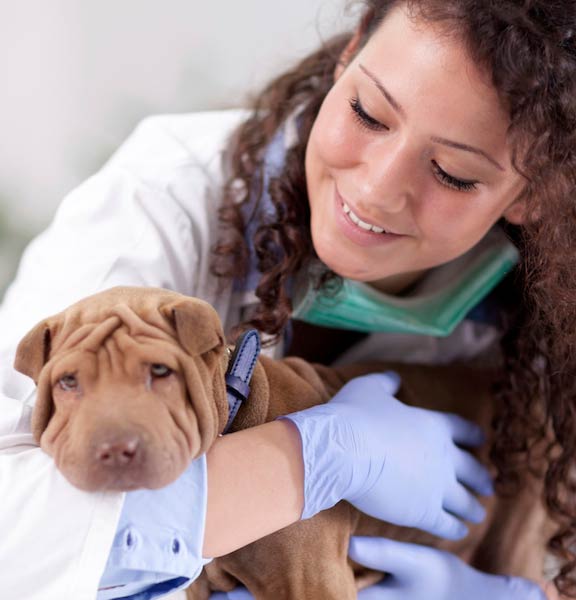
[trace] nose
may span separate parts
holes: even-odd
[[[359,176],[359,188],[361,205],[371,208],[373,213],[380,211],[387,214],[397,214],[404,211],[416,194],[417,176],[417,168],[412,151],[408,147],[402,146],[400,142],[389,141],[380,148],[376,148],[364,159]]]
[[[98,463],[107,468],[120,468],[129,466],[136,462],[140,454],[140,439],[136,436],[127,436],[111,441],[101,442],[96,449],[96,459]]]

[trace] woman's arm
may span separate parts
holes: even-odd
[[[308,518],[344,499],[366,514],[400,525],[413,526],[450,539],[459,539],[466,534],[467,528],[462,521],[481,522],[486,512],[471,492],[491,493],[492,484],[487,470],[459,447],[480,445],[484,436],[477,426],[454,415],[415,408],[404,404],[394,397],[399,385],[398,376],[391,374],[373,374],[351,380],[329,402],[283,417],[279,421],[220,439],[215,448],[208,453],[208,502],[204,549],[204,557],[223,554],[302,518]],[[292,421],[293,429],[282,428],[284,419]]]
[[[214,557],[226,554],[293,523],[301,518],[304,502],[303,482],[304,474],[300,436],[295,426],[287,420],[280,420],[218,438],[207,454],[208,474],[208,494],[203,557]]]

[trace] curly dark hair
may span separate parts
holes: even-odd
[[[514,168],[525,177],[525,197],[531,218],[520,227],[501,224],[520,251],[520,264],[506,281],[505,326],[502,342],[505,369],[496,390],[504,410],[494,419],[495,441],[490,455],[498,469],[500,490],[513,490],[523,469],[537,469],[541,456],[535,450],[545,442],[545,500],[550,514],[559,526],[548,547],[563,563],[554,583],[562,593],[576,597],[576,145],[576,0],[363,0],[364,8],[357,31],[361,33],[360,49],[394,6],[404,4],[414,18],[434,23],[463,40],[474,62],[491,74],[493,84],[510,116],[509,134]],[[260,303],[249,324],[278,339],[289,321],[292,306],[287,283],[315,255],[311,239],[304,162],[307,139],[323,100],[333,84],[334,70],[353,33],[334,37],[290,71],[270,83],[256,99],[252,115],[235,134],[230,175],[220,214],[222,233],[214,252],[213,272],[223,278],[247,274],[249,256],[241,207],[250,189],[257,193],[263,179],[263,152],[280,125],[297,109],[301,110],[300,139],[288,152],[282,174],[271,180],[269,190],[278,217],[259,226],[253,238],[261,278],[256,293]],[[326,269],[323,281],[336,277]]]

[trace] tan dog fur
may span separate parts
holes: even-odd
[[[117,287],[82,300],[66,310],[38,324],[19,344],[14,367],[33,378],[39,387],[33,418],[33,432],[43,449],[53,456],[60,470],[75,485],[85,490],[157,488],[176,480],[192,459],[205,452],[224,428],[228,412],[224,382],[227,359],[224,335],[217,313],[204,302],[162,289]],[[488,516],[482,525],[472,526],[470,535],[461,542],[445,542],[416,530],[396,527],[363,515],[345,502],[308,520],[297,523],[207,565],[202,576],[188,589],[188,600],[207,600],[210,589],[228,591],[240,581],[258,599],[356,599],[357,590],[382,577],[354,564],[347,557],[348,540],[351,534],[378,535],[425,544],[449,550],[473,565],[486,571],[541,579],[543,570],[544,546],[551,527],[540,500],[541,482],[529,479],[518,498],[487,500]],[[241,409],[231,430],[247,428],[328,400],[349,378],[393,366],[376,363],[332,369],[291,357],[278,362],[262,357],[255,368],[250,399]],[[489,388],[490,374],[465,366],[433,367],[393,365],[403,378],[399,398],[408,403],[432,409],[455,412],[486,426],[493,410]],[[167,376],[155,377],[153,365],[166,365],[172,370]]]
[[[208,304],[167,291],[120,287],[82,300],[63,312],[39,323],[19,344],[14,367],[34,379],[38,387],[32,425],[33,433],[43,449],[54,458],[60,470],[75,485],[84,490],[154,488],[167,485],[182,473],[192,458],[206,452],[226,422],[228,409],[221,367],[226,348],[218,316]],[[138,440],[137,452],[130,465],[99,460],[98,456],[107,449],[111,453],[134,440]],[[151,376],[150,365],[165,364],[173,370],[173,375],[160,378]],[[78,379],[78,388],[73,391],[65,391],[59,383],[64,375],[73,375]]]

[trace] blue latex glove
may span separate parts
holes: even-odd
[[[284,416],[297,426],[301,435],[304,464],[304,507],[301,519],[308,518],[344,499],[366,514],[395,524],[416,527],[449,539],[458,539],[466,535],[468,529],[460,519],[481,522],[486,511],[467,488],[486,495],[493,493],[491,478],[486,468],[457,445],[478,446],[484,442],[484,435],[478,426],[455,415],[411,407],[393,397],[399,386],[399,378],[395,373],[366,375],[350,381],[327,403]]]
[[[210,600],[254,600],[254,596],[245,588],[240,586],[236,588],[232,591],[227,593],[223,592],[218,592],[210,594]]]
[[[472,568],[450,553],[419,545],[403,543],[382,538],[354,536],[350,540],[349,555],[353,560],[370,568],[389,573],[388,577],[382,582],[359,592],[357,600],[487,600],[547,600],[544,592],[537,584],[522,578],[491,575],[480,572]]]
[[[487,600],[546,600],[545,594],[537,584],[522,578],[499,576],[482,573],[465,564],[452,554],[427,547],[399,542],[383,538],[355,536],[351,538],[349,552],[350,557],[360,564],[389,574],[385,580],[359,592],[357,600]],[[210,596],[210,600],[254,600],[253,596],[242,586],[228,593],[215,593]]]

